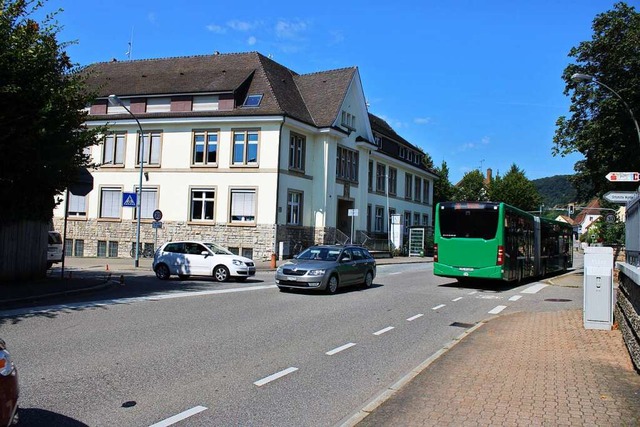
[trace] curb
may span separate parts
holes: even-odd
[[[98,285],[68,290],[37,295],[33,296],[10,299],[0,301],[0,310],[2,310],[4,306],[16,303],[25,302],[36,301],[43,299],[61,296],[85,293],[102,290],[118,283],[115,279],[104,279],[104,282]]]
[[[481,321],[458,336],[444,346],[402,377],[402,378],[391,385],[365,404],[362,409],[335,425],[335,427],[353,427],[363,420],[413,379],[437,360],[444,355],[467,336],[491,320],[500,316],[493,316],[491,318]]]

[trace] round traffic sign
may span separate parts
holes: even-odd
[[[161,210],[157,209],[155,209],[152,215],[154,220],[156,221],[160,221],[162,219],[163,215]]]

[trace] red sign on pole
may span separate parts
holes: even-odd
[[[636,182],[640,181],[640,172],[611,172],[606,175],[607,179],[612,182]]]

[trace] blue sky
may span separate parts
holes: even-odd
[[[450,170],[450,180],[455,183],[469,170],[490,168],[503,175],[514,162],[532,179],[562,174],[573,174],[573,164],[582,156],[553,157],[551,152],[556,119],[568,113],[569,99],[563,95],[562,71],[570,62],[569,49],[592,37],[591,25],[594,17],[613,8],[614,1],[596,0],[510,0],[332,1],[316,2],[276,1],[214,2],[205,0],[177,1],[93,0],[49,0],[43,10],[63,9],[57,19],[63,27],[59,40],[78,42],[67,49],[73,61],[82,65],[113,59],[126,60],[129,40],[133,40],[132,59],[257,51],[301,74],[351,66],[359,68],[370,111],[388,121],[399,134],[431,155],[436,165],[446,160]]]

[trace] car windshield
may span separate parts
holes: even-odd
[[[204,245],[208,247],[214,254],[225,255],[232,255],[234,254],[225,248],[214,243],[204,243]]]
[[[297,259],[306,260],[331,261],[336,261],[341,251],[340,249],[326,248],[312,247],[307,249],[300,254],[296,257]]]

